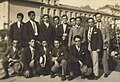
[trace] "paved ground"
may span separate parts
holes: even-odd
[[[92,80],[84,79],[84,80],[79,77],[81,76],[76,77],[74,80],[70,81],[67,80],[63,82],[120,82],[120,60],[117,60],[117,63],[116,60],[111,60],[110,62],[110,66],[109,64],[111,70],[110,74],[108,78],[104,78],[103,74],[103,70],[101,68],[100,72],[100,76],[101,75],[99,79],[97,80]],[[61,82],[60,78],[58,76],[53,79],[51,79],[49,75],[47,76],[45,76],[35,77],[27,79],[23,77],[17,77],[19,76],[13,77],[8,78],[10,79],[0,80],[0,82]],[[3,72],[4,71],[0,71],[1,76]],[[111,71],[114,70],[116,71]]]

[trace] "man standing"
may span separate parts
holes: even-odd
[[[51,69],[51,78],[54,78],[56,76],[54,74],[58,71],[55,71],[59,69],[58,68],[62,67],[62,74],[61,79],[62,81],[66,80],[66,71],[67,65],[68,53],[67,48],[65,46],[61,45],[60,41],[56,39],[55,41],[54,39],[54,46],[52,50],[51,57],[52,55],[52,60],[54,63]]]
[[[79,35],[80,35],[82,39],[82,43],[86,42],[85,41],[85,28],[81,26],[82,20],[80,17],[76,17],[76,25],[72,28],[70,30],[69,35],[68,46],[70,46],[74,44],[74,38],[73,40],[74,36]]]
[[[24,24],[23,20],[24,16],[22,13],[18,13],[17,16],[18,21],[14,23],[10,26],[10,30],[9,33],[10,43],[13,43],[11,41],[14,39],[18,40],[19,44],[18,42],[18,45],[23,48],[24,46],[23,32],[24,27],[23,29]]]
[[[100,13],[96,13],[95,15],[97,23],[96,21],[96,25],[99,30],[100,28],[101,34],[102,32],[103,42],[103,49],[100,53],[101,56],[102,54],[102,58],[104,73],[104,77],[108,77],[108,70],[109,72],[108,65],[108,60],[109,50],[108,52],[109,46],[109,41],[110,43],[109,34],[109,24],[107,22],[103,22],[101,19],[102,17]]]
[[[94,24],[94,19],[92,18],[88,18],[88,20],[87,20],[89,28],[86,35],[87,39],[86,37],[87,41],[88,49],[91,55],[92,60],[93,64],[93,67],[94,79],[97,80],[99,75],[99,62],[98,64],[99,60],[99,53],[102,49],[103,42],[102,38],[103,40],[102,35],[100,29],[96,28]]]
[[[55,27],[55,28],[56,37],[54,38],[58,39],[58,26],[60,23],[60,18],[58,16],[54,16],[53,19]]]
[[[61,23],[58,27],[58,29],[59,33],[58,31],[59,37],[60,40],[61,38],[62,43],[64,46],[68,46],[68,37],[70,28],[69,27],[68,22],[67,24],[68,19],[67,15],[63,15],[62,18],[62,25]]]
[[[29,46],[28,46],[24,49],[22,54],[21,57],[21,61],[23,64],[23,68],[24,66],[23,71],[23,75],[27,78],[29,78],[38,74],[39,74],[39,69],[40,69],[38,65],[39,65],[39,58],[40,56],[37,49],[35,47],[35,40],[36,39],[32,38],[30,39],[29,40]]]
[[[24,26],[23,34],[25,41],[25,45],[23,46],[27,47],[28,45],[28,41],[29,39],[34,37],[36,41],[40,41],[40,35],[39,30],[40,26],[39,28],[39,24],[36,20],[35,22],[35,12],[34,11],[30,11],[29,10],[28,15],[30,19],[26,24],[25,22],[25,28]]]
[[[48,45],[52,45],[56,35],[55,33],[55,29],[53,25],[49,22],[49,16],[50,15],[47,14],[43,15],[43,20],[42,18],[43,22],[40,24],[40,31],[41,41],[44,40],[46,40],[48,43]]]

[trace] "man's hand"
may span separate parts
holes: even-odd
[[[34,60],[32,60],[29,65],[30,67],[34,67]]]
[[[95,50],[98,52],[100,52],[100,49]]]

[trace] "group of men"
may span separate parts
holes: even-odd
[[[75,74],[79,72],[81,74],[81,78],[83,79],[88,78],[92,78],[96,80],[98,79],[99,75],[99,62],[100,56],[102,56],[104,73],[104,77],[108,77],[108,57],[109,41],[108,24],[104,24],[101,19],[101,17],[102,17],[100,13],[96,13],[95,16],[97,21],[95,22],[94,18],[88,18],[86,23],[88,27],[86,29],[82,24],[82,17],[70,18],[70,22],[68,25],[68,19],[67,15],[63,15],[61,18],[61,22],[59,16],[54,16],[53,18],[53,22],[54,24],[51,23],[49,19],[49,15],[46,14],[42,16],[42,20],[39,24],[35,19],[35,13],[34,11],[30,11],[29,10],[28,15],[30,19],[28,22],[24,23],[23,20],[24,16],[22,13],[18,13],[17,16],[18,21],[12,24],[10,28],[9,35],[9,37],[11,45],[4,53],[2,59],[3,59],[2,64],[5,72],[5,76],[1,78],[4,79],[9,77],[8,67],[11,66],[15,69],[15,65],[17,66],[18,62],[20,65],[22,70],[18,70],[13,73],[14,74],[22,75],[28,78],[35,76],[38,76],[44,74],[50,74],[50,77],[53,78],[58,74],[61,78],[62,81],[66,80],[67,75],[69,75],[68,80],[72,80],[76,75]]]

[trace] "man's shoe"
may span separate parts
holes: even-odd
[[[55,78],[55,75],[52,71],[50,76],[51,78]]]
[[[108,74],[104,74],[104,77],[107,78],[108,76]]]
[[[95,75],[94,80],[97,80],[98,78],[98,76],[96,76]]]
[[[68,80],[69,81],[73,80],[74,78],[74,76],[69,75]]]
[[[1,78],[0,79],[5,79],[9,78],[9,74],[6,74]]]
[[[86,77],[87,76],[83,75],[82,74],[81,79],[85,79]]]
[[[64,75],[61,76],[61,81],[65,81],[66,80],[66,76]]]

